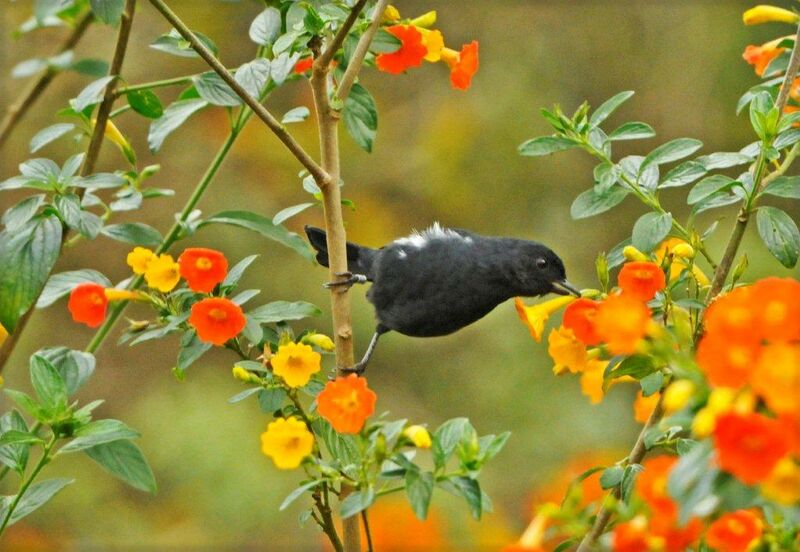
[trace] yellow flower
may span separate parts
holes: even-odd
[[[692,430],[696,437],[705,438],[715,430],[717,416],[732,410],[740,414],[748,414],[754,410],[756,403],[756,397],[752,392],[747,390],[739,392],[731,388],[719,387],[711,391],[706,406],[697,412],[692,423]]]
[[[695,254],[695,250],[690,244],[686,243],[682,243],[675,245],[672,252],[677,257],[688,259],[694,258]]]
[[[540,343],[544,329],[545,323],[552,314],[577,299],[571,296],[560,296],[560,297],[530,306],[525,306],[521,298],[515,298],[515,307],[520,318],[527,326],[532,336]]]
[[[437,13],[435,10],[431,10],[409,21],[409,24],[417,27],[426,28],[426,29],[432,27],[436,23],[437,17]]]
[[[382,22],[389,23],[393,23],[399,21],[401,17],[399,11],[396,7],[392,5],[388,5],[384,11],[382,15]]]
[[[710,408],[708,406],[701,409],[696,413],[691,425],[693,434],[699,438],[704,438],[709,436],[714,431],[716,424],[716,418],[717,414]]]
[[[309,333],[302,337],[302,342],[307,344],[316,346],[325,351],[331,352],[335,350],[335,345],[332,339],[326,335],[315,333]]]
[[[2,324],[0,324],[0,347],[4,343],[7,338],[9,334],[8,332]]]
[[[278,469],[296,469],[304,459],[312,453],[314,441],[314,437],[302,421],[294,417],[284,419],[282,418],[269,423],[265,432],[261,434],[261,445],[262,451],[266,456],[270,456]]]
[[[663,404],[665,412],[669,415],[684,408],[693,395],[696,388],[693,382],[689,380],[683,379],[672,382],[665,391]]]
[[[581,392],[589,398],[592,404],[597,404],[601,402],[605,393],[603,388],[604,378],[604,372],[609,362],[601,360],[589,360],[587,365],[580,378]]]
[[[427,54],[422,58],[429,62],[436,62],[440,61],[442,51],[444,47],[444,41],[442,33],[437,30],[430,30],[418,27],[417,29],[420,33],[422,37],[422,44],[427,50]]]
[[[670,265],[669,276],[670,281],[673,281],[679,277],[682,271],[688,268],[690,264],[687,260],[693,258],[694,254],[694,249],[686,242],[678,238],[669,238],[661,243],[654,253],[658,263],[662,263],[664,259],[667,255],[672,255],[672,261]],[[691,272],[698,285],[702,286],[706,286],[710,283],[708,278],[705,274],[698,266],[691,264]]]
[[[106,123],[104,131],[104,137],[118,146],[125,157],[133,164],[136,162],[136,158],[135,153],[129,142],[119,130],[110,118]],[[92,119],[92,127],[96,126],[96,119]]]
[[[105,288],[104,293],[105,297],[110,301],[124,301],[141,300],[145,298],[142,294],[135,291],[113,288]]]
[[[270,359],[274,374],[282,377],[288,386],[294,388],[306,385],[310,379],[312,374],[319,372],[321,368],[321,355],[313,351],[310,345],[291,343],[279,347],[276,355]]]
[[[162,254],[148,263],[144,276],[148,286],[165,293],[170,291],[176,286],[180,279],[180,269],[179,264],[175,262],[172,256],[168,254]]]
[[[131,267],[135,274],[142,275],[145,273],[150,263],[157,258],[154,252],[149,249],[142,247],[135,247],[127,256],[127,264]]]
[[[548,336],[548,353],[552,358],[555,364],[553,370],[556,375],[561,375],[567,370],[573,373],[583,372],[588,366],[589,357],[584,344],[576,338],[573,330],[566,328],[563,325],[557,329],[553,329]]]
[[[634,262],[645,262],[650,260],[649,257],[632,245],[624,246],[623,255],[626,260]]]
[[[430,448],[432,444],[431,436],[430,435],[426,428],[420,425],[413,425],[408,427],[403,431],[403,435],[413,442],[416,447],[426,449]]]
[[[797,505],[800,501],[800,468],[797,463],[787,456],[783,459],[779,461],[767,479],[761,485],[761,491],[764,496],[781,504],[788,506]]]
[[[748,25],[752,25],[770,22],[780,22],[796,24],[800,21],[800,16],[794,12],[774,6],[766,5],[758,5],[744,12],[743,17],[744,24]]]

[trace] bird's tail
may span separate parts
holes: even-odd
[[[355,274],[361,274],[366,276],[369,282],[373,280],[372,266],[377,252],[376,249],[364,247],[347,241],[346,250],[349,271]],[[310,243],[316,251],[316,259],[322,266],[329,267],[329,262],[328,251],[326,237],[326,232],[322,229],[310,226],[305,226],[305,231]]]

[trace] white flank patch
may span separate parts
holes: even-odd
[[[428,241],[436,239],[454,239],[461,240],[467,243],[472,243],[472,238],[463,236],[453,230],[441,226],[438,222],[434,222],[432,226],[421,232],[415,230],[407,237],[396,240],[395,244],[411,246],[419,249],[425,246]]]
[[[407,253],[403,250],[399,250],[398,253],[398,258],[403,259],[407,258]]]

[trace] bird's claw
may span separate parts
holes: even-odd
[[[356,364],[350,367],[346,368],[340,368],[340,372],[345,375],[355,374],[360,377],[365,373],[366,366],[360,363],[356,363]]]
[[[358,283],[367,283],[367,276],[359,274],[354,274],[348,271],[346,272],[335,273],[334,276],[341,278],[346,278],[343,280],[334,281],[323,284],[323,287],[327,289],[331,289],[339,287],[343,287],[347,289]]]

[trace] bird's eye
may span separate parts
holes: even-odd
[[[546,259],[542,258],[538,258],[536,261],[536,264],[539,269],[543,269],[547,267],[548,264]]]

